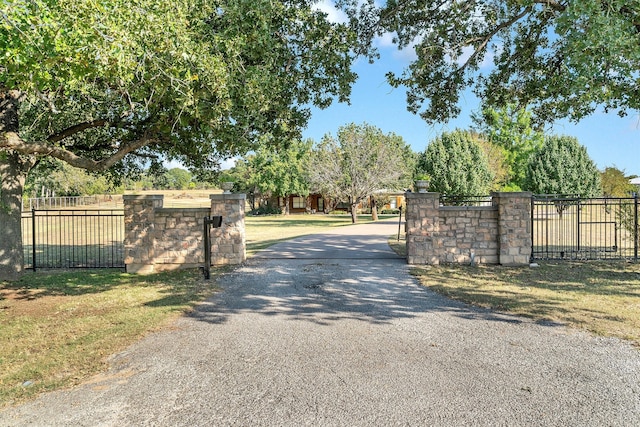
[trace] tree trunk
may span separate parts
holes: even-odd
[[[22,195],[27,174],[33,165],[33,159],[26,156],[21,156],[17,152],[0,149],[0,280],[15,280],[22,274],[24,262],[21,223]],[[19,135],[19,107],[22,94],[16,90],[5,90],[0,93],[0,139],[7,138],[8,134]]]
[[[0,236],[3,236],[0,240],[0,280],[17,280],[23,271],[24,259],[23,253],[21,219],[23,189],[27,174],[31,163],[23,161],[17,153],[11,152],[0,152],[0,177],[1,181],[0,194]]]
[[[350,206],[351,206],[351,211],[352,223],[355,224],[357,223],[357,202],[352,202]]]
[[[378,217],[376,201],[374,196],[370,196],[371,211],[372,217],[372,221],[378,221]]]
[[[285,195],[284,197],[285,201],[284,210],[284,215],[288,216],[290,212],[290,199],[289,195]]]

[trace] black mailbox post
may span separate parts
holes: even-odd
[[[211,253],[211,228],[220,228],[222,224],[222,216],[205,216],[204,219],[204,252],[205,264],[203,267],[204,280],[210,280]]]

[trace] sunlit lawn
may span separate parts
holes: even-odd
[[[70,272],[26,274],[20,281],[10,283],[0,281],[0,407],[32,396],[40,392],[74,384],[105,368],[106,357],[121,350],[151,331],[156,330],[184,312],[215,290],[214,282],[205,282],[197,271],[185,271],[142,276],[127,274],[117,270],[77,271]]]
[[[525,316],[533,319],[557,322],[601,335],[626,339],[640,346],[640,264],[617,262],[576,262],[540,263],[539,267],[510,268],[497,266],[485,266],[477,267],[454,265],[416,268],[412,271],[420,280],[422,284],[443,295],[474,305],[508,313]]]
[[[279,242],[303,235],[324,232],[327,228],[344,226],[352,224],[350,215],[327,215],[323,214],[307,215],[293,215],[285,216],[279,215],[257,216],[247,216],[245,220],[246,232],[247,255],[251,256],[257,251],[265,248]],[[365,223],[371,221],[371,215],[360,215],[358,218],[358,223]]]

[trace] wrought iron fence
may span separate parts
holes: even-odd
[[[75,209],[61,210],[32,210],[22,214],[22,232],[25,268],[36,270],[38,268],[124,268],[124,214],[122,209],[80,210]]]
[[[638,260],[639,233],[638,220],[638,198],[583,198],[572,196],[563,196],[537,195],[532,198],[532,260],[590,260],[627,259]]]

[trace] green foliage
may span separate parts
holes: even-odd
[[[379,128],[365,123],[358,125],[352,123],[339,128],[337,137],[327,133],[314,148],[311,165],[309,169],[312,188],[329,199],[346,202],[352,206],[352,222],[358,221],[354,207],[377,190],[386,189],[401,189],[412,179],[413,153],[401,137],[392,133],[384,134]]]
[[[579,144],[578,139],[567,136],[551,136],[546,139],[542,147],[532,156],[528,165],[525,183],[525,189],[538,194],[554,194],[577,195],[584,197],[591,197],[600,194],[600,174],[595,165],[588,155],[585,147]]]
[[[261,192],[288,199],[288,196],[294,194],[304,196],[309,195],[309,187],[308,170],[312,141],[291,140],[286,146],[281,148],[266,142],[258,148],[253,156],[249,158],[249,163],[253,173],[252,177],[257,187]]]
[[[25,195],[32,197],[39,197],[43,196],[43,189],[48,194],[58,196],[84,196],[91,195],[106,194],[113,189],[104,176],[97,176],[54,159],[50,159],[50,161],[44,162],[37,166],[30,175],[25,185]]]
[[[429,143],[425,151],[420,156],[417,165],[418,171],[424,171],[430,174],[432,178],[430,184],[429,190],[449,195],[486,195],[489,191],[493,177],[486,157],[480,146],[475,142],[472,133],[457,130],[452,132],[446,132]]]
[[[392,85],[407,87],[408,110],[419,114],[430,123],[444,122],[460,113],[459,101],[462,93],[470,87],[489,106],[498,108],[511,104],[531,107],[537,122],[548,122],[565,117],[576,120],[591,114],[598,106],[624,113],[640,108],[640,92],[636,91],[640,58],[640,0],[612,0],[548,1],[540,0],[444,1],[438,0],[408,1],[389,0],[385,2],[342,0],[360,34],[362,44],[369,47],[368,53],[374,58],[375,37],[385,33],[394,33],[398,48],[415,49],[416,58],[401,74],[389,73],[388,78]]]
[[[513,106],[508,106],[497,109],[484,108],[480,117],[474,117],[475,121],[484,135],[488,138],[489,142],[501,150],[505,165],[495,165],[499,168],[505,167],[505,175],[501,183],[504,188],[519,189],[523,187],[528,162],[530,157],[542,144],[544,140],[544,134],[533,129],[531,119],[531,113],[524,109],[517,109]]]
[[[186,170],[181,168],[172,168],[166,172],[167,182],[167,188],[171,189],[182,190],[187,190],[189,187],[189,185],[192,181],[192,174]]]
[[[335,97],[346,101],[355,76],[351,71],[353,33],[344,25],[329,22],[325,15],[311,8],[312,2],[259,0],[227,2],[160,0],[141,0],[132,4],[118,0],[106,0],[98,3],[85,1],[18,0],[3,3],[0,10],[0,95],[13,91],[20,95],[20,128],[17,137],[11,140],[3,138],[7,128],[0,122],[0,148],[10,148],[26,154],[56,157],[75,166],[93,170],[105,170],[122,160],[130,167],[143,155],[143,162],[159,152],[190,167],[216,168],[220,158],[245,153],[265,134],[271,134],[276,141],[298,136],[308,118],[308,105],[328,106]]]
[[[606,167],[601,173],[601,179],[602,195],[606,197],[629,197],[636,189],[634,185],[630,183],[631,176],[626,176],[624,171],[620,170],[615,167]]]

